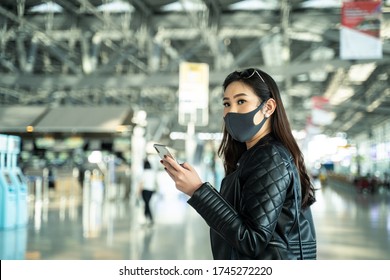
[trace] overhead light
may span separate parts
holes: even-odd
[[[237,3],[231,4],[229,7],[230,10],[274,10],[279,9],[278,1],[257,0],[256,0],[244,0],[246,1],[241,1]]]
[[[351,87],[347,87],[343,86],[339,88],[338,88],[334,95],[329,98],[330,104],[333,105],[338,105],[347,100],[354,95],[354,89]]]
[[[342,4],[343,1],[341,0],[312,0],[302,3],[301,7],[306,8],[340,8]]]
[[[207,10],[205,5],[202,1],[196,0],[180,0],[182,1],[177,1],[173,3],[166,5],[161,8],[161,11],[168,12],[175,12],[194,11],[203,11]]]
[[[376,109],[381,105],[382,101],[381,99],[376,99],[368,106],[367,107],[367,112],[372,112]]]
[[[360,83],[366,81],[371,74],[376,68],[376,64],[374,63],[368,63],[364,64],[356,64],[351,66],[347,74],[350,81],[353,82]]]
[[[127,2],[126,2],[119,0],[120,1],[115,1],[105,4],[103,4],[97,7],[97,10],[100,11],[115,13],[129,12],[133,12],[134,11],[134,7]]]
[[[34,7],[30,8],[30,12],[41,13],[61,13],[63,10],[63,8],[59,5],[56,3],[52,3],[54,2],[50,1],[39,5],[33,6]]]
[[[291,30],[288,35],[289,35],[291,39],[298,41],[317,42],[319,43],[323,41],[323,39],[321,35],[313,33],[314,32],[305,32],[301,31],[299,32]]]

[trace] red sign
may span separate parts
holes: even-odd
[[[382,58],[382,44],[380,36],[380,32],[382,11],[382,1],[359,1],[353,2],[349,1],[343,3],[341,11],[340,45],[340,57],[343,59],[375,59]]]
[[[347,27],[366,34],[376,37],[380,38],[381,12],[381,1],[360,1],[356,2],[344,2],[342,8],[342,20],[341,22],[342,26]]]

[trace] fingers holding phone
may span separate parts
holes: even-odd
[[[180,167],[176,166],[178,163],[178,162],[173,155],[170,150],[166,145],[158,144],[154,144],[154,147],[156,150],[161,159],[161,164],[162,162],[164,166],[168,173],[172,173],[171,170],[172,168],[177,169]],[[164,164],[163,161],[165,160],[167,164]],[[173,160],[169,162],[169,158]],[[169,166],[167,165],[168,163],[169,165]]]
[[[164,158],[164,156],[168,156],[175,160],[177,163],[177,161],[166,145],[159,144],[155,144],[153,145],[161,159],[163,160]]]
[[[194,191],[200,187],[203,183],[195,169],[188,163],[179,164],[167,147],[159,144],[155,144],[154,146],[161,158],[161,162],[164,166],[165,169],[169,175],[175,183],[177,189],[190,196],[194,193]]]

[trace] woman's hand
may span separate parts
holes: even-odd
[[[195,191],[203,184],[198,174],[192,166],[187,163],[179,164],[173,159],[169,156],[165,156],[161,162],[164,166],[166,171],[175,183],[177,189],[182,192],[190,196],[192,196]]]

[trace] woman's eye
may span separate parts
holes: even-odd
[[[225,102],[223,103],[223,107],[229,107],[231,105],[229,103]]]
[[[237,103],[239,105],[241,105],[245,103],[247,101],[243,100],[238,100]]]

